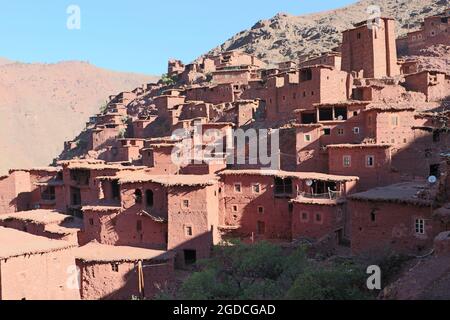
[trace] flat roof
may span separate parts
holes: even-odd
[[[428,189],[425,184],[420,184],[416,182],[405,182],[403,183],[396,184],[388,186],[372,189],[365,192],[355,194],[348,196],[349,199],[359,201],[388,202],[409,204],[423,206],[427,206],[432,205],[433,201],[421,196],[422,192]]]
[[[126,172],[121,172],[114,176],[104,178],[111,179],[118,179],[120,184],[140,183],[151,182],[159,184],[167,187],[174,186],[207,186],[214,185],[218,180],[217,176],[213,175],[159,175],[151,174],[151,172],[142,170],[144,171]]]
[[[331,175],[322,173],[306,172],[289,172],[280,170],[248,169],[250,170],[224,170],[218,174],[223,176],[230,175],[249,175],[266,176],[270,176],[284,178],[297,178],[303,180],[312,180],[331,181],[335,182],[344,181],[358,181],[360,177],[352,176],[347,176]]]
[[[338,148],[347,149],[354,149],[361,148],[359,149],[366,148],[389,148],[392,146],[389,144],[335,144],[331,145],[327,145],[327,148],[331,148],[340,149]]]
[[[346,199],[315,199],[303,197],[300,196],[290,201],[293,203],[303,204],[308,205],[318,205],[335,206],[346,203]]]
[[[38,210],[26,211],[13,213],[9,214],[0,215],[0,221],[12,220],[16,220],[25,222],[29,222],[37,224],[45,224],[43,225],[61,223],[68,220],[72,220],[73,216],[66,215],[56,211],[52,210],[44,210],[40,209]]]
[[[35,167],[33,168],[17,168],[11,169],[10,168],[9,173],[11,173],[19,171],[29,172],[34,171],[43,171],[51,173],[56,173],[61,171],[63,169],[60,167]]]
[[[49,239],[48,238],[32,235],[28,233],[12,229],[0,227],[0,241],[3,245],[0,246],[0,260],[8,259],[25,255],[31,255],[40,254],[58,251],[76,247],[76,245],[66,241]]]
[[[105,245],[93,242],[81,247],[75,249],[75,259],[86,262],[99,262],[103,263],[118,262],[133,262],[141,260],[166,261],[173,257],[173,253],[165,251],[147,249],[135,247],[123,246],[113,246]]]

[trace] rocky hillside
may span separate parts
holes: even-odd
[[[108,71],[83,62],[63,62],[55,64],[35,64],[13,63],[0,59],[0,175],[10,168],[48,165],[62,150],[64,141],[73,139],[83,128],[88,118],[98,112],[109,96],[127,90],[131,90],[144,83],[154,81],[156,77],[134,74]]]
[[[418,28],[424,17],[440,12],[450,5],[450,0],[383,0],[379,1],[363,0],[352,5],[336,10],[301,16],[295,16],[284,13],[280,13],[271,19],[259,21],[249,30],[243,31],[233,37],[217,48],[213,49],[210,53],[217,53],[221,51],[238,49],[258,56],[270,64],[291,59],[296,59],[300,56],[314,54],[329,50],[340,44],[342,31],[352,26],[353,23],[368,20],[367,8],[373,4],[380,5],[383,16],[395,17],[397,21],[397,34],[401,35]]]

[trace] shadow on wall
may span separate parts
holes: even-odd
[[[194,265],[199,260],[197,254],[196,248],[198,242],[207,243],[211,243],[212,235],[210,231],[183,243],[180,245],[170,250],[171,258],[168,259],[168,253],[163,253],[153,258],[149,261],[141,261],[141,267],[138,261],[127,263],[128,262],[106,263],[83,263],[80,265],[83,282],[81,286],[81,291],[82,299],[118,300],[147,299],[153,299],[159,294],[172,290],[176,281],[174,272],[175,266],[179,268],[188,268]],[[210,245],[210,251],[212,251],[212,245]],[[121,270],[127,270],[124,274]],[[116,287],[113,285],[120,284]]]
[[[450,148],[450,137],[449,122],[448,118],[450,110],[450,95],[435,109],[431,112],[447,112],[447,116],[436,114],[427,118],[423,126],[413,128],[414,134],[414,140],[411,141],[402,148],[393,153],[392,158],[392,163],[393,175],[397,172],[400,174],[400,180],[425,179],[430,176],[434,176],[439,177],[443,169],[441,166],[442,161],[440,154],[444,152],[449,152]]]

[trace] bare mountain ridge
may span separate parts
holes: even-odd
[[[270,64],[288,60],[295,60],[304,55],[314,55],[328,51],[339,45],[342,37],[341,32],[351,27],[355,23],[369,19],[367,8],[372,5],[379,5],[383,16],[394,17],[397,21],[397,35],[401,36],[418,28],[425,17],[441,12],[450,4],[449,0],[392,0],[376,1],[362,0],[352,5],[339,9],[319,13],[300,16],[295,16],[284,13],[279,13],[271,19],[258,21],[251,29],[243,31],[234,36],[221,45],[210,51],[209,54],[216,54],[220,52],[231,50],[238,50],[253,54]]]
[[[70,140],[82,130],[89,117],[99,112],[99,108],[107,101],[109,95],[113,95],[122,91],[131,90],[145,83],[155,81],[157,77],[130,73],[115,72],[99,68],[86,62],[70,61],[52,64],[24,63],[11,63],[6,60],[4,65],[0,62],[0,175],[5,173],[8,168],[14,168],[40,166],[48,165],[63,150],[65,140]]]

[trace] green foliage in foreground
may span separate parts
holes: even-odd
[[[201,271],[192,274],[182,286],[177,298],[192,300],[209,300],[222,299],[226,300],[257,299],[327,300],[356,300],[373,298],[365,287],[367,276],[360,266],[348,263],[322,263],[308,259],[305,249],[299,249],[290,254],[286,254],[279,246],[264,242],[254,245],[247,245],[237,242],[233,246],[219,247],[215,249],[214,258],[201,262]]]

